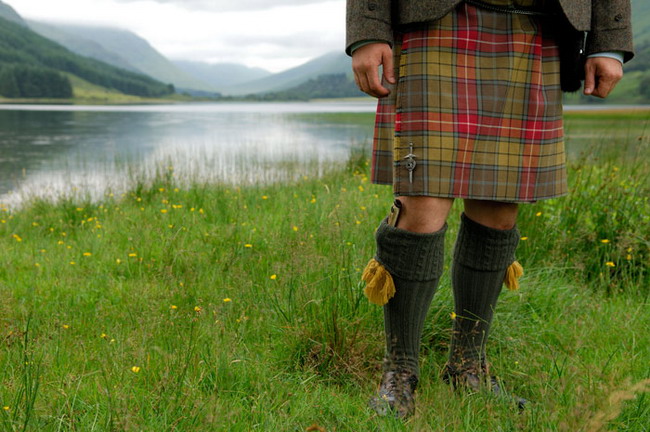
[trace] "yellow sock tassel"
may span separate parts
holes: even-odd
[[[382,306],[386,304],[395,294],[395,286],[391,275],[379,262],[371,258],[362,275],[362,280],[366,282],[364,293],[370,302]]]
[[[518,280],[523,274],[523,268],[518,261],[514,261],[507,269],[504,281],[505,284],[509,290],[519,290],[519,284]]]

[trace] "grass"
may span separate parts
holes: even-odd
[[[649,223],[647,138],[643,138],[632,148],[594,160],[590,152],[572,162],[570,197],[522,207],[520,226],[524,238],[517,256],[526,269],[520,291],[503,293],[488,350],[494,369],[512,390],[534,402],[523,414],[489,395],[454,393],[438,378],[448,350],[452,304],[447,268],[425,326],[422,354],[422,376],[416,416],[407,423],[375,416],[365,405],[379,378],[383,335],[380,309],[366,302],[358,276],[375,248],[372,234],[392,198],[387,188],[369,185],[366,158],[353,156],[346,166],[331,167],[322,177],[303,177],[299,182],[241,187],[198,184],[181,186],[172,169],[118,197],[109,193],[98,202],[76,198],[56,202],[34,201],[17,211],[0,210],[0,294],[0,431],[108,430],[247,431],[405,431],[648,431],[650,423],[650,340],[648,227]],[[461,207],[457,205],[449,221],[447,267]]]

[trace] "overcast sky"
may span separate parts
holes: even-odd
[[[146,39],[159,51],[169,58],[213,62],[231,62],[260,67],[276,72],[298,65],[318,56],[334,50],[343,51],[344,40],[345,0],[101,0],[3,0],[25,18],[42,21],[103,25],[128,29]]]

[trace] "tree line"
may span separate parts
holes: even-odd
[[[252,100],[272,101],[275,100],[291,100],[306,101],[311,99],[330,98],[359,97],[365,95],[357,87],[355,83],[344,74],[329,74],[321,75],[314,79],[310,79],[306,82],[295,87],[286,90],[261,94],[246,95],[245,99]]]
[[[54,70],[24,65],[6,65],[0,67],[0,95],[7,98],[70,98],[74,95],[69,79],[65,76]]]

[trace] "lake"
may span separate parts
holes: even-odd
[[[369,150],[373,129],[374,100],[292,103],[229,103],[129,106],[0,105],[0,204],[15,205],[32,196],[54,197],[63,194],[79,194],[95,199],[106,193],[122,193],[137,181],[143,181],[157,174],[172,172],[179,182],[199,181],[241,184],[287,180],[307,175],[317,175],[334,161],[345,160],[353,149]],[[645,133],[646,122],[637,119],[626,124],[616,123],[607,127],[601,122],[588,122],[589,126],[567,122],[567,143],[573,146],[573,154],[596,141],[607,144],[613,139],[630,141]]]
[[[172,168],[179,180],[242,183],[283,180],[296,175],[295,165],[313,170],[336,160],[345,160],[354,146],[367,146],[372,135],[372,101],[337,103],[242,103],[130,106],[0,106],[0,203],[17,203],[29,196],[54,196],[73,193],[88,193],[93,199],[109,190],[119,194],[135,181]],[[279,162],[292,163],[292,173],[278,168]]]

